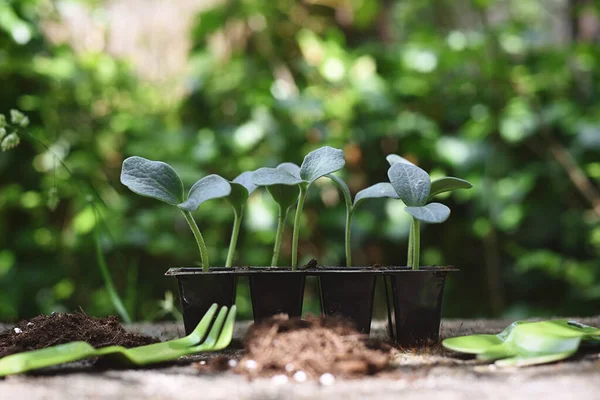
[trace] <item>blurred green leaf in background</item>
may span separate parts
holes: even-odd
[[[175,283],[162,275],[168,267],[194,264],[197,260],[195,244],[177,210],[134,195],[118,182],[121,162],[132,155],[168,162],[178,171],[187,188],[201,176],[215,173],[231,180],[240,173],[285,162],[301,163],[305,154],[324,145],[345,149],[346,167],[339,173],[353,193],[386,179],[386,154],[398,154],[431,173],[432,179],[460,175],[475,187],[441,199],[454,213],[444,225],[426,225],[422,232],[422,265],[450,264],[462,269],[447,282],[446,317],[588,315],[600,310],[600,47],[600,8],[596,2],[524,0],[449,1],[418,0],[280,1],[237,0],[150,2],[129,1],[14,0],[0,2],[0,114],[18,108],[31,119],[18,147],[0,153],[0,320],[14,320],[52,311],[82,308],[92,316],[116,312],[96,264],[94,231],[116,287],[133,319],[177,316],[156,306],[167,293],[176,293]],[[410,222],[400,202],[390,199],[365,204],[353,220],[353,265],[404,263]],[[331,180],[322,179],[308,195],[300,224],[299,263],[315,258],[327,266],[344,263],[344,201]],[[235,257],[242,265],[270,265],[278,208],[262,190],[249,197]],[[229,207],[215,200],[197,212],[214,265],[224,265],[233,217]],[[291,261],[291,224],[288,220],[281,247],[280,266]],[[317,309],[314,289],[308,288],[309,309]],[[91,195],[102,219],[96,219],[87,198]],[[250,317],[249,307],[240,307],[240,314]]]

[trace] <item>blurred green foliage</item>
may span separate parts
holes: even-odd
[[[324,144],[345,149],[348,166],[341,172],[352,192],[387,179],[385,155],[393,152],[408,158],[437,177],[447,175],[468,179],[475,187],[440,200],[454,210],[446,224],[425,226],[422,235],[422,265],[452,264],[462,269],[448,281],[444,315],[453,317],[593,314],[600,308],[600,96],[600,57],[598,21],[592,39],[581,21],[597,21],[600,9],[596,4],[565,1],[562,9],[548,10],[546,2],[530,0],[417,1],[367,0],[297,2],[292,0],[273,2],[228,0],[196,16],[191,34],[193,44],[184,81],[186,94],[177,101],[162,88],[138,77],[128,63],[104,53],[76,52],[67,46],[50,44],[39,29],[53,2],[41,0],[0,1],[0,113],[18,107],[32,120],[19,148],[0,154],[0,320],[11,320],[62,309],[81,308],[95,316],[114,312],[95,259],[93,231],[100,228],[103,250],[117,287],[131,315],[142,320],[177,314],[169,291],[176,291],[176,284],[161,275],[170,266],[195,264],[197,257],[193,236],[177,211],[131,193],[118,182],[122,159],[133,154],[171,163],[188,186],[209,172],[231,179],[241,172],[286,161],[300,163],[305,153]],[[399,201],[368,201],[353,220],[354,265],[404,263],[409,221]],[[320,180],[306,202],[299,248],[301,264],[314,257],[327,266],[344,263],[344,204],[340,195],[328,180]],[[269,265],[277,208],[261,189],[250,197],[235,258],[243,265]],[[225,261],[233,215],[224,201],[213,200],[195,214],[216,265]],[[280,261],[290,259],[291,229],[287,226]],[[248,313],[247,288],[241,287],[239,302]],[[314,288],[310,287],[310,308],[316,310]],[[558,37],[556,20],[567,27]],[[96,211],[105,223],[97,227]]]

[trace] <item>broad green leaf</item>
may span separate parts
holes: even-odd
[[[386,159],[390,165],[390,166],[397,163],[407,164],[414,165],[413,163],[403,157],[400,156],[395,154],[388,154],[390,155],[386,156]]]
[[[197,210],[202,203],[209,200],[228,196],[232,191],[230,183],[219,175],[212,174],[201,179],[194,184],[190,190],[188,198],[186,201],[178,205],[178,207],[186,211],[192,212]]]
[[[284,211],[290,208],[297,202],[299,194],[299,186],[279,185],[272,185],[267,187],[267,191],[270,193],[274,200],[281,208]]]
[[[429,176],[425,171],[418,167],[410,164],[396,163],[391,166],[388,171],[388,176],[393,187],[401,200],[408,206],[422,206],[426,204],[430,191],[430,180]]]
[[[390,198],[399,199],[398,195],[391,184],[388,182],[382,182],[373,185],[362,190],[357,193],[354,200],[353,208],[355,208],[363,201],[367,199],[376,198]]]
[[[300,177],[310,184],[319,178],[337,171],[344,167],[345,163],[344,153],[342,150],[333,148],[328,146],[324,146],[309,153],[304,159],[300,169]]]
[[[230,182],[231,190],[229,194],[226,199],[236,210],[239,214],[240,213],[249,196],[248,190],[243,185],[234,182]]]
[[[232,182],[241,185],[246,188],[249,196],[257,187],[253,182],[252,180],[252,176],[253,172],[251,171],[246,171],[237,176]]]
[[[231,187],[231,191],[227,198],[227,200],[235,209],[240,214],[249,196],[257,187],[252,181],[252,172],[248,171],[239,175],[230,183]]]
[[[351,194],[349,189],[345,182],[340,178],[332,174],[325,175],[332,180],[340,190],[342,192],[346,206],[347,206],[348,210],[352,210],[352,203]]]
[[[283,168],[260,168],[252,173],[252,181],[255,185],[259,186],[282,185],[296,185],[301,184],[306,182],[287,171]]]
[[[432,223],[441,223],[447,220],[450,214],[450,209],[446,206],[440,203],[431,203],[424,206],[416,207],[406,207],[405,210],[416,219],[423,222]]]
[[[297,165],[293,163],[287,162],[283,163],[282,163],[277,166],[278,169],[282,169],[288,172],[294,176],[300,179],[300,167]]]
[[[446,192],[458,189],[467,189],[472,188],[472,184],[465,180],[453,177],[444,177],[431,182],[431,187],[429,196],[427,200],[430,200],[437,195]]]
[[[150,160],[140,157],[135,156],[127,158],[123,163],[120,180],[126,186],[135,193],[147,197],[154,198],[172,205],[176,205],[180,203],[184,200],[184,188],[181,180],[173,168],[164,162]]]

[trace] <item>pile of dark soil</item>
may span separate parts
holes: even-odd
[[[147,336],[138,335],[126,332],[115,316],[103,318],[94,318],[81,313],[54,313],[50,315],[42,315],[18,323],[15,327],[0,333],[0,358],[11,354],[44,348],[74,341],[85,341],[97,348],[112,345],[118,345],[126,347],[134,347],[158,342],[157,339]]]
[[[309,378],[316,379],[327,373],[337,376],[348,377],[356,377],[375,374],[388,368],[390,364],[391,348],[380,343],[368,342],[365,336],[357,332],[349,322],[340,319],[309,317],[304,320],[297,318],[290,319],[285,315],[279,315],[251,326],[244,340],[245,355],[237,364],[235,371],[250,377],[265,377],[283,374],[292,377],[299,372]]]

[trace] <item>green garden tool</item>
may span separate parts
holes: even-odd
[[[540,364],[562,360],[575,354],[582,342],[600,344],[600,329],[563,319],[537,322],[517,321],[497,335],[485,334],[465,336],[445,339],[442,343],[444,347],[454,351],[478,355],[479,360],[495,361],[496,366],[524,366]]]
[[[42,349],[11,355],[0,359],[0,377],[8,375],[17,374],[37,369],[80,360],[92,357],[99,357],[108,358],[112,362],[124,365],[141,366],[156,363],[171,361],[183,356],[202,352],[217,351],[223,349],[229,345],[232,339],[236,313],[236,305],[232,306],[228,313],[228,307],[221,307],[215,320],[214,318],[218,308],[218,304],[213,304],[192,333],[183,338],[129,349],[119,346],[110,346],[97,349],[82,341],[73,342]]]

